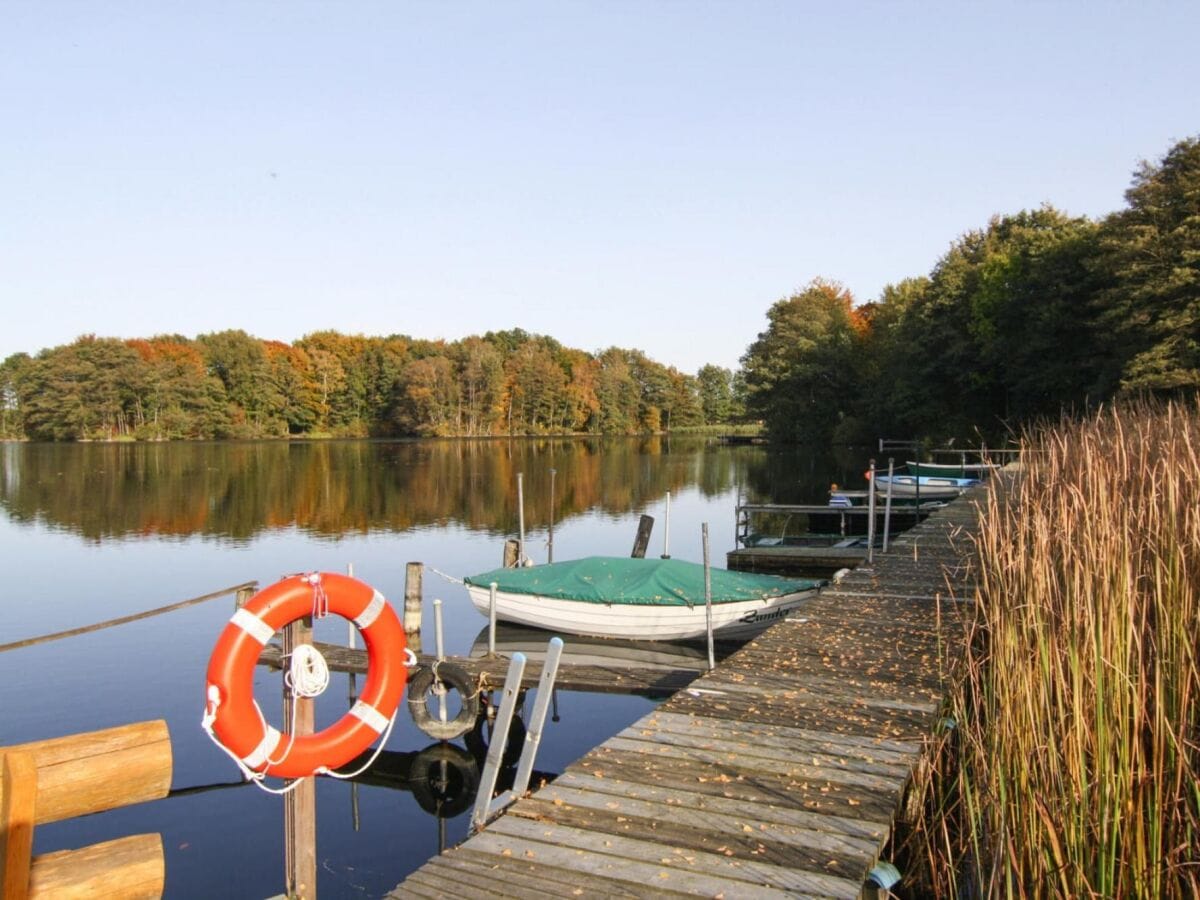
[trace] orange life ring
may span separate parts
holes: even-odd
[[[231,619],[217,640],[207,670],[207,706],[205,719],[222,745],[252,771],[283,778],[298,778],[343,765],[369,747],[387,727],[401,701],[407,677],[404,631],[393,609],[378,591],[358,580],[334,572],[291,576],[256,593]],[[284,626],[303,617],[332,611],[353,622],[364,636],[368,657],[368,673],[365,687],[349,712],[334,724],[314,735],[291,737],[266,724],[253,696],[253,673],[263,646]],[[287,751],[280,760],[273,757],[283,747]]]

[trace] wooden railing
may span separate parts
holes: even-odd
[[[5,900],[45,897],[158,897],[164,889],[165,865],[160,834],[133,835],[88,846],[31,856],[35,826],[165,797],[169,791],[172,772],[172,752],[166,722],[157,720],[0,748],[0,896]]]

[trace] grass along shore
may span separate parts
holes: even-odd
[[[990,494],[978,542],[980,584],[965,673],[954,688],[934,767],[922,776],[923,812],[901,849],[914,891],[936,896],[1200,897],[1200,603],[1200,414],[1195,403],[1162,406],[1142,403],[1027,435],[1021,476],[1010,491]]]

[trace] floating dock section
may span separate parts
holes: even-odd
[[[394,898],[562,896],[859,897],[903,810],[906,786],[940,720],[949,679],[955,678],[973,601],[972,537],[978,522],[977,500],[987,488],[977,488],[901,536],[869,567],[860,567],[788,619],[769,629],[646,716],[566,768],[563,774],[514,806],[469,840],[426,863],[387,896]]]

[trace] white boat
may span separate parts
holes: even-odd
[[[485,616],[489,615],[491,584],[496,584],[496,619],[563,633],[638,640],[683,640],[706,636],[706,612],[703,565],[678,560],[590,557],[579,560],[525,568],[498,569],[464,579],[474,606]],[[818,592],[826,582],[711,569],[712,616],[714,635],[723,639],[749,636],[778,621]]]
[[[937,476],[920,476],[900,474],[890,476],[877,474],[872,478],[877,494],[886,494],[890,484],[892,497],[906,499],[919,497],[923,500],[951,499],[958,496],[968,489],[981,483],[978,479]]]

